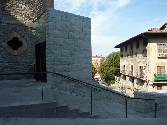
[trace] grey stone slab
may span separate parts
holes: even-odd
[[[166,119],[162,119],[144,118],[135,118],[127,119],[123,118],[105,119],[97,119],[79,118],[75,119],[59,118],[54,119],[40,118],[35,119],[33,118],[29,119],[21,118],[14,119],[12,118],[8,118],[2,119],[1,117],[0,122],[3,125],[11,125],[15,124],[20,125],[27,125],[31,124],[34,125],[38,124],[43,125],[53,124],[60,125],[93,125],[135,125],[166,125],[167,121]]]

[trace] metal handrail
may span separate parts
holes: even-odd
[[[114,93],[115,94],[125,97],[125,116],[127,119],[127,100],[128,98],[132,100],[134,99],[149,100],[153,100],[155,103],[155,112],[154,116],[156,119],[157,104],[156,100],[154,99],[137,98],[131,97],[120,93],[112,90],[108,88],[105,88],[101,86],[96,86],[98,85],[91,84],[87,82],[82,81],[68,76],[58,73],[54,72],[30,72],[24,73],[17,72],[13,73],[0,73],[0,77],[2,75],[17,75],[32,74],[48,74],[48,73],[57,75],[58,76],[65,78],[74,82],[76,82],[87,86],[91,88],[91,116],[92,114],[92,96],[93,92],[92,94],[92,89],[99,89]],[[43,101],[43,84],[42,86],[42,103]]]

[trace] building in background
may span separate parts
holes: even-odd
[[[148,30],[149,31],[137,35],[115,46],[115,48],[120,48],[120,71],[121,75],[117,84],[120,87],[124,86],[122,87],[128,88],[134,90],[155,91],[164,90],[162,91],[167,91],[167,23],[165,23],[162,27],[158,28],[152,28]]]
[[[95,68],[96,68],[97,72],[98,73],[96,73],[94,78],[97,80],[101,80],[101,79],[100,75],[98,71],[100,66],[103,62],[105,58],[106,57],[101,56],[103,55],[99,56],[95,55],[97,56],[92,56],[92,63]]]

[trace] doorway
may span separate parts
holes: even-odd
[[[34,72],[46,72],[46,42],[42,42],[44,43],[39,43],[35,45],[35,54],[36,60]],[[34,74],[34,79],[35,77],[36,81],[47,82],[47,74],[43,73],[41,74]]]

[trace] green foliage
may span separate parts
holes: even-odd
[[[93,66],[93,63],[92,65],[92,77],[94,80],[94,77],[97,72],[96,68]]]
[[[115,84],[115,80],[111,80],[110,83],[111,84]]]
[[[109,84],[113,84],[114,82],[112,81],[116,78],[114,77],[119,75],[120,67],[120,52],[114,52],[110,54],[106,57],[106,58],[102,65],[100,67],[100,73],[101,77],[105,82]]]

